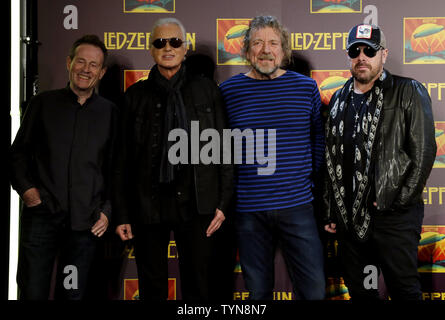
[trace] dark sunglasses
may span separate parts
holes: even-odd
[[[166,46],[167,42],[169,43],[171,47],[175,48],[179,48],[183,43],[183,41],[179,38],[157,38],[159,39],[155,39],[152,43],[153,46],[158,49],[164,48]]]
[[[353,59],[358,57],[359,56],[361,51],[363,50],[363,52],[367,57],[371,58],[376,56],[377,51],[381,50],[380,49],[380,48],[377,50],[369,46],[367,46],[361,49],[359,46],[352,46],[348,51],[348,56]]]

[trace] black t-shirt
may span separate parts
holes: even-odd
[[[354,160],[355,156],[353,132],[354,132],[356,110],[354,108],[350,102],[345,110],[344,125],[344,145],[343,164],[344,184],[346,195],[346,205],[348,212],[352,212],[352,203],[353,199],[351,197],[353,193]],[[363,104],[366,94],[361,94],[353,93],[352,97],[355,107],[359,113],[359,117],[363,111]],[[356,124],[360,126],[360,123]]]

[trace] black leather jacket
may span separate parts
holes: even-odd
[[[126,92],[120,131],[118,139],[116,160],[114,168],[113,200],[115,224],[139,223],[150,224],[159,222],[160,199],[159,180],[159,172],[155,172],[152,156],[160,144],[157,135],[163,134],[157,128],[162,120],[159,113],[162,102],[153,80],[149,79],[133,84]],[[200,164],[193,165],[193,180],[194,190],[178,190],[177,195],[187,194],[191,197],[195,197],[199,214],[215,214],[216,208],[220,209],[226,216],[233,192],[233,166],[212,164],[206,165]],[[226,116],[222,98],[216,83],[203,77],[197,76],[188,76],[181,90],[188,120],[193,121],[199,121],[199,131],[209,128],[217,129],[221,134],[226,125]],[[200,148],[207,143],[200,141]]]
[[[409,207],[417,203],[423,202],[422,193],[434,162],[436,154],[435,132],[431,101],[427,91],[423,85],[415,80],[390,74],[386,69],[386,77],[383,82],[384,97],[383,108],[383,120],[379,126],[376,144],[376,159],[374,175],[377,210],[383,211]],[[324,192],[323,196],[325,207],[323,219],[325,223],[337,221],[335,203],[329,181],[329,177],[326,174]],[[340,93],[339,89],[330,100],[335,101],[336,95]]]

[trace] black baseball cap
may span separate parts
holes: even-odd
[[[347,44],[347,51],[353,44],[360,43],[366,44],[377,50],[381,48],[386,48],[386,39],[382,31],[378,26],[365,24],[360,24],[353,27],[349,32]]]

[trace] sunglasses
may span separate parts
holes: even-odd
[[[375,57],[377,52],[378,50],[379,52],[380,48],[377,50],[369,46],[363,47],[365,48],[361,48],[358,46],[352,46],[347,52],[349,57],[353,59],[358,57],[359,56],[361,51],[368,57],[371,58]]]
[[[166,46],[167,42],[169,43],[171,47],[175,48],[179,48],[183,43],[183,42],[184,41],[179,38],[157,38],[159,39],[155,39],[152,43],[153,46],[158,49],[164,48]]]

